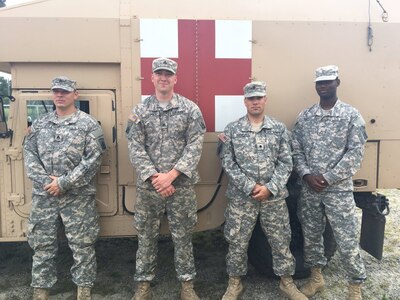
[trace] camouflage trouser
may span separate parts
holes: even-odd
[[[57,232],[61,220],[65,227],[65,233],[74,258],[74,263],[71,269],[73,281],[76,285],[81,286],[92,287],[96,277],[96,261],[94,245],[98,235],[99,229],[95,199],[95,195],[81,195],[53,197],[33,195],[32,200],[32,208],[28,224],[28,240],[29,244],[34,251],[32,270],[32,282],[30,286],[44,288],[51,288],[57,280],[57,274],[55,260],[58,248],[57,237]]]
[[[342,258],[343,266],[347,274],[351,281],[358,282],[365,280],[366,276],[365,269],[359,250],[358,241],[358,221],[355,212],[355,204],[352,192],[326,192],[316,193],[305,185],[302,190],[298,204],[298,216],[301,223],[304,236],[304,258],[306,267],[326,265],[327,260],[324,255],[323,234],[325,227],[327,217],[333,230],[334,236],[337,243]]]
[[[295,260],[289,248],[291,237],[291,232],[287,207],[284,199],[260,202],[248,199],[229,199],[228,206],[225,213],[226,222],[224,232],[225,237],[229,244],[229,250],[226,258],[227,264],[227,272],[229,276],[244,276],[247,272],[247,251],[249,242],[258,217],[260,215],[261,226],[267,237],[272,250],[273,264],[274,273],[279,276],[288,275],[293,275],[295,270]]]
[[[175,254],[174,257],[175,267],[179,281],[186,281],[194,279],[196,273],[194,263],[192,240],[192,236],[197,220],[197,208],[196,195],[193,186],[178,187],[175,192],[171,197],[165,198],[160,195],[155,190],[137,189],[137,199],[135,207],[135,226],[138,232],[138,249],[136,255],[136,272],[134,278],[137,281],[150,281],[154,279],[157,256],[157,245],[161,219],[166,211],[173,242]]]

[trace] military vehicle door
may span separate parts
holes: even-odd
[[[97,119],[103,128],[107,149],[103,155],[101,168],[96,177],[97,189],[96,195],[98,212],[100,216],[113,216],[117,211],[117,198],[116,165],[111,163],[116,161],[116,129],[115,96],[113,91],[90,91],[80,90],[76,106],[81,110],[88,113]],[[52,95],[51,91],[24,91],[18,93],[15,116],[20,116],[21,120],[18,120],[16,128],[14,128],[14,132],[26,132],[27,128],[42,114],[53,111]],[[15,161],[12,167],[13,179],[13,194],[16,199],[14,202],[14,209],[17,214],[24,217],[28,217],[30,211],[32,186],[31,182],[26,176],[22,160],[20,159]],[[22,143],[22,139],[17,138],[16,145],[17,149]]]

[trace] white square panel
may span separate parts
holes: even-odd
[[[215,131],[223,131],[227,124],[238,119],[243,116],[247,113],[244,103],[244,99],[243,95],[227,95],[229,96],[221,95],[216,95],[215,98]]]
[[[216,30],[215,35],[215,57],[218,58],[252,58],[252,43],[249,41],[252,40],[252,22],[244,20],[216,20],[215,26]]]
[[[178,20],[174,19],[140,19],[140,37],[142,40],[140,46],[141,53],[141,57],[161,57],[178,58]]]

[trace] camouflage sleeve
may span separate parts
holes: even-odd
[[[89,184],[96,174],[101,164],[101,159],[102,153],[106,150],[106,146],[104,140],[103,132],[99,124],[88,133],[87,134],[85,140],[85,147],[84,154],[81,159],[80,163],[70,172],[66,174],[59,177],[58,182],[60,188],[62,192],[68,191],[68,190],[81,187]]]
[[[307,161],[303,146],[302,138],[301,121],[301,116],[299,116],[294,126],[292,133],[292,137],[291,142],[293,154],[292,153],[293,158],[293,162],[295,170],[301,179],[304,175],[311,174],[309,167],[307,164]]]
[[[37,132],[34,123],[31,127],[29,134],[25,138],[23,144],[24,156],[24,160],[26,172],[29,179],[42,185],[48,184],[52,181],[49,176],[51,175],[47,173],[39,156],[37,145]]]
[[[347,138],[346,151],[342,158],[336,165],[336,166],[329,171],[324,174],[323,175],[330,185],[331,185],[344,179],[352,177],[357,171],[360,168],[364,152],[365,144],[368,137],[365,128],[365,123],[363,119],[359,113],[355,114],[351,121],[349,134]]]
[[[220,139],[223,143],[222,150],[220,154],[220,157],[222,161],[222,165],[229,178],[230,182],[247,195],[251,194],[256,184],[256,181],[246,175],[242,170],[236,160],[231,138],[230,126],[228,125],[225,129],[224,133],[222,137],[220,135]]]
[[[194,106],[190,119],[190,123],[186,132],[186,145],[183,152],[181,156],[175,165],[174,168],[188,177],[192,179],[194,172],[195,172],[201,156],[204,136],[206,129],[204,120],[200,110],[197,106]]]
[[[135,107],[132,112],[128,120],[126,131],[126,136],[128,140],[128,149],[130,160],[132,164],[135,168],[138,175],[143,182],[150,178],[150,177],[158,172],[145,149],[145,134],[142,122],[140,119],[137,107]]]
[[[284,128],[280,141],[278,158],[275,164],[275,169],[272,176],[270,180],[266,185],[269,191],[275,196],[281,194],[281,191],[286,189],[286,184],[293,168],[293,164],[291,152],[290,141],[290,134],[286,128]]]

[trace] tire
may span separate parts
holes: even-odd
[[[297,217],[297,201],[301,187],[296,183],[297,179],[292,175],[288,182],[289,196],[286,200],[290,218],[290,224],[292,232],[290,247],[292,253],[296,260],[296,270],[293,278],[304,278],[309,276],[310,270],[304,267],[303,250],[303,236],[300,223]],[[248,257],[250,262],[259,273],[267,277],[277,278],[277,276],[273,273],[271,248],[258,220],[254,230],[249,244],[248,253]],[[327,222],[324,234],[325,255],[329,261],[336,251],[336,244],[331,227],[328,221]]]

